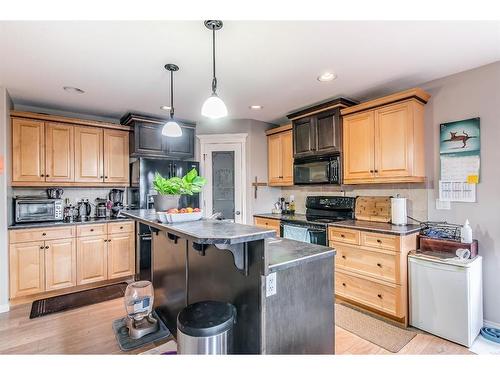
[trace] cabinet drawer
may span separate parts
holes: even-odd
[[[125,221],[123,222],[118,222],[108,223],[108,229],[107,233],[109,234],[126,233],[133,232],[134,230],[134,222],[132,221]]]
[[[328,235],[330,241],[335,241],[355,245],[359,245],[360,241],[360,232],[356,230],[353,230],[335,227],[329,227]]]
[[[255,216],[254,221],[255,225],[261,227],[268,229],[273,229],[277,232],[277,236],[281,235],[280,234],[280,221],[281,220],[256,217]]]
[[[369,232],[361,232],[361,245],[375,248],[395,251],[399,251],[398,248],[398,241],[396,236],[382,234]]]
[[[337,245],[335,246],[337,251],[336,264],[338,267],[350,271],[377,278],[394,283],[400,283],[397,267],[399,258],[399,253],[397,256],[379,252],[366,250],[348,246]]]
[[[336,270],[335,281],[335,293],[339,296],[386,313],[399,318],[402,317],[402,286],[390,286],[362,278],[353,276]]]
[[[77,236],[79,237],[90,236],[103,235],[107,234],[107,228],[105,223],[101,224],[86,224],[77,226]]]
[[[32,229],[25,229],[9,230],[9,239],[10,243],[15,243],[35,241],[46,240],[59,239],[70,238],[75,236],[75,226],[59,226],[55,227],[48,227]]]

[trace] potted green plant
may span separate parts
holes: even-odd
[[[154,196],[154,208],[158,211],[166,211],[172,208],[178,208],[180,196],[183,195],[192,195],[201,192],[202,188],[206,183],[206,179],[198,175],[197,171],[194,168],[181,178],[180,177],[164,178],[157,171],[155,174],[153,185],[158,194]]]

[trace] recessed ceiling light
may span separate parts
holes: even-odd
[[[166,111],[170,111],[171,107],[166,105],[163,105],[159,108]]]
[[[334,80],[336,77],[335,73],[331,72],[326,72],[317,77],[317,80],[321,82],[326,82]]]
[[[250,105],[249,108],[253,110],[259,110],[263,109],[263,106],[261,105]]]
[[[84,94],[85,92],[85,91],[79,88],[75,87],[68,86],[64,86],[63,88],[66,92],[76,94]]]

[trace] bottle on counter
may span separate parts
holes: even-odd
[[[468,219],[466,219],[465,223],[461,229],[461,242],[464,243],[472,243],[472,229],[470,226]]]
[[[295,206],[294,195],[290,195],[289,211],[291,215],[294,215],[295,211]]]

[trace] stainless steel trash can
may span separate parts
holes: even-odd
[[[179,354],[229,354],[233,353],[232,344],[233,327],[236,322],[236,309],[232,304],[214,301],[202,301],[187,306],[178,314],[177,321],[177,350]]]

